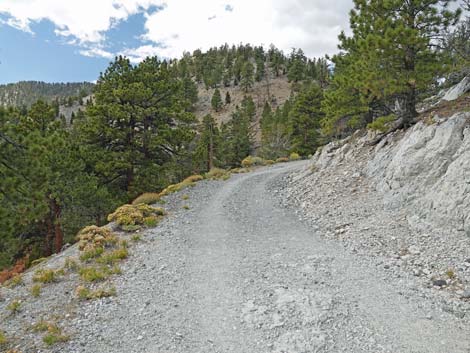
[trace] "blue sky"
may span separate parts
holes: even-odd
[[[176,0],[0,0],[0,83],[16,82],[22,80],[39,80],[49,82],[93,81],[97,79],[100,72],[104,70],[115,55],[127,55],[135,64],[150,55],[165,57],[180,57],[184,51],[203,50],[226,43],[230,44],[247,43],[266,46],[274,44],[288,53],[293,47],[301,48],[310,56],[321,56],[336,51],[337,36],[341,30],[347,28],[348,11],[352,4],[352,0],[338,0],[333,3],[329,0],[207,0],[200,1]]]

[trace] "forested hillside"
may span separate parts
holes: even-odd
[[[94,84],[89,82],[73,83],[50,83],[35,81],[23,81],[16,83],[8,84],[4,85],[0,85],[0,106],[7,107],[29,107],[39,99],[51,103],[55,102],[60,105],[71,105],[73,101],[77,101],[82,98],[91,94]]]
[[[126,57],[117,57],[100,76],[93,90],[94,98],[68,122],[59,117],[57,105],[50,103],[56,88],[60,91],[64,86],[52,85],[29,96],[32,101],[22,102],[20,94],[7,96],[9,101],[27,105],[48,92],[46,99],[33,103],[29,109],[2,108],[0,114],[0,267],[7,267],[19,260],[28,263],[33,259],[59,251],[65,242],[71,242],[79,229],[89,224],[104,225],[107,215],[119,205],[131,202],[142,193],[160,191],[192,174],[204,173],[215,167],[227,169],[238,168],[247,156],[254,155],[272,161],[297,153],[306,158],[327,142],[366,127],[386,133],[415,123],[419,117],[417,106],[423,99],[437,93],[443,86],[442,82],[449,84],[465,75],[469,58],[468,42],[470,21],[448,7],[451,1],[356,1],[350,16],[352,35],[340,34],[340,52],[329,60],[309,58],[298,48],[287,54],[272,46],[268,48],[250,45],[223,46],[203,52],[186,53],[181,59],[167,61],[151,56],[135,66]],[[92,85],[84,85],[61,90],[83,98]],[[24,84],[31,89],[35,84]]]

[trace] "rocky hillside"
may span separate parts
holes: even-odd
[[[251,90],[245,92],[240,86],[232,86],[219,88],[223,99],[228,91],[232,102],[228,105],[224,105],[222,109],[218,112],[214,111],[211,106],[211,99],[215,89],[205,89],[203,85],[198,85],[198,101],[196,105],[195,114],[199,120],[207,114],[211,114],[220,123],[225,123],[231,119],[231,114],[235,111],[235,107],[240,105],[245,96],[251,96],[257,108],[256,122],[258,125],[265,101],[270,103],[273,110],[285,103],[291,94],[291,83],[288,82],[288,78],[284,75],[277,77],[271,75],[269,81],[256,82]]]
[[[347,139],[328,144],[314,156],[308,168],[302,173],[292,174],[289,178],[289,187],[285,190],[286,204],[300,206],[299,213],[326,237],[340,240],[347,248],[388,271],[391,278],[397,278],[397,287],[405,292],[409,289],[402,286],[400,278],[411,277],[411,286],[426,298],[435,298],[440,308],[462,318],[470,315],[470,194],[470,112],[461,112],[446,117],[442,113],[431,116],[422,116],[422,120],[408,130],[395,132],[385,137],[376,145],[376,133],[360,131]]]
[[[65,101],[70,97],[79,97],[80,95],[85,96],[90,94],[94,85],[90,82],[74,83],[51,83],[32,81],[23,81],[21,82],[3,85],[0,85],[0,106],[15,106],[19,107],[24,106],[30,106],[39,99],[42,99],[48,102],[59,101]]]

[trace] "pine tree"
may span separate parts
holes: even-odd
[[[418,95],[427,88],[443,71],[442,53],[435,49],[437,41],[449,27],[455,24],[460,14],[460,11],[451,12],[448,8],[452,0],[421,0],[409,1],[389,0],[385,1],[377,0],[354,0],[355,7],[350,16],[351,27],[353,31],[353,37],[340,36],[342,48],[356,53],[357,60],[354,64],[355,78],[359,80],[356,84],[362,95],[367,95],[369,101],[397,98],[400,103],[401,109],[400,114],[405,125],[410,123],[416,115],[416,106]]]
[[[252,88],[253,84],[254,68],[250,61],[246,61],[243,67],[243,69],[241,75],[241,79],[240,83],[242,88],[245,92],[247,92]]]
[[[115,188],[116,194],[125,197],[129,201],[139,193],[164,187],[168,180],[168,176],[182,169],[182,164],[178,165],[178,161],[187,157],[188,146],[194,135],[191,125],[195,120],[192,114],[187,112],[187,104],[181,81],[171,76],[166,63],[154,58],[147,58],[137,66],[132,66],[127,58],[118,57],[99,78],[95,90],[95,103],[88,108],[89,119],[81,127],[84,144],[89,146],[90,164],[96,166],[95,172],[109,186]]]
[[[211,105],[213,109],[217,112],[222,108],[222,101],[221,94],[219,89],[215,89],[211,101]]]
[[[202,170],[206,171],[210,170],[214,167],[216,156],[218,152],[219,142],[219,130],[215,122],[214,118],[210,115],[206,115],[200,125],[199,129],[199,133],[195,155],[196,167],[198,170]]]
[[[296,152],[304,156],[314,153],[317,147],[321,145],[320,136],[320,123],[324,116],[324,115],[321,109],[321,105],[323,98],[323,93],[321,89],[318,85],[314,84],[309,87],[301,91],[296,97],[289,114],[289,118],[292,129],[292,152]]]
[[[231,96],[228,90],[226,93],[225,99],[225,103],[226,105],[230,105],[231,103]]]
[[[297,50],[294,49],[289,59],[290,61],[288,69],[288,78],[289,82],[293,82],[296,83],[300,81],[304,80],[305,76],[306,62],[306,57],[301,49]]]

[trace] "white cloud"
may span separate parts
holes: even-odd
[[[140,62],[147,57],[156,56],[161,55],[161,52],[162,48],[157,46],[151,45],[144,45],[137,48],[129,49],[125,49],[121,52],[118,54],[120,54],[129,58],[129,59],[132,63],[136,63]]]
[[[32,22],[37,22],[46,19],[54,23],[57,27],[56,34],[63,36],[72,36],[78,39],[82,43],[88,42],[95,43],[103,41],[105,32],[118,22],[126,19],[130,15],[137,13],[142,9],[146,9],[153,5],[159,5],[163,2],[159,0],[0,0],[0,13],[8,14],[10,17],[9,21],[12,26],[27,31],[31,31],[30,26]]]
[[[45,19],[52,21],[56,26],[56,35],[64,36],[82,46],[81,55],[110,58],[114,55],[105,50],[106,42],[106,31],[133,14],[141,12],[145,14],[145,27],[147,32],[141,39],[148,42],[136,48],[123,48],[120,53],[129,56],[134,63],[149,55],[157,55],[167,57],[180,57],[184,51],[192,51],[199,48],[204,50],[214,46],[218,46],[226,42],[230,44],[248,43],[267,46],[272,43],[287,52],[294,47],[301,48],[310,56],[319,56],[336,51],[337,36],[341,30],[348,28],[348,13],[353,4],[351,0],[165,0],[0,0],[0,13],[10,14],[8,20],[11,25],[24,30],[30,30],[31,23]],[[161,11],[149,13],[148,8],[155,6],[165,6]]]
[[[92,47],[88,49],[83,49],[79,51],[80,54],[84,56],[91,57],[100,57],[104,58],[111,59],[114,57],[114,54],[100,48],[94,47]]]

